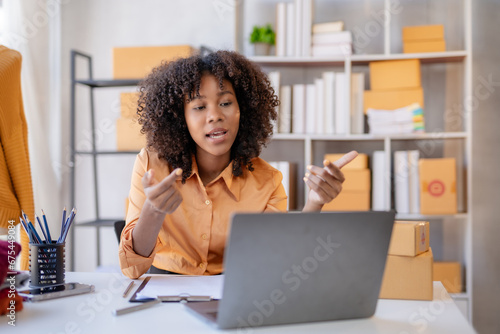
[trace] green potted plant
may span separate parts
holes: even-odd
[[[271,46],[275,45],[275,33],[271,25],[272,24],[268,24],[264,26],[254,26],[252,32],[250,36],[250,43],[254,45],[254,51],[255,55],[270,55]]]

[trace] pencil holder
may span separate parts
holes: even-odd
[[[30,243],[30,261],[29,265],[30,273],[30,287],[42,287],[54,285],[64,284],[65,280],[65,243],[39,244],[34,244]]]

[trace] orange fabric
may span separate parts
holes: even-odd
[[[27,135],[28,131],[23,106],[21,90],[21,55],[16,51],[0,46],[0,175],[0,227],[8,228],[10,220],[14,220],[17,226],[22,209],[30,218],[34,217],[34,204]],[[21,241],[22,249],[20,257],[20,265],[22,270],[28,270],[29,264],[29,238],[21,227]]]
[[[205,187],[200,179],[195,159],[193,159],[193,172],[184,185],[178,180],[178,186],[184,200],[174,213],[166,216],[156,242],[154,249],[149,257],[144,257],[135,253],[133,249],[132,232],[135,226],[146,198],[140,181],[147,170],[154,169],[155,180],[159,181],[172,172],[165,162],[159,160],[157,154],[143,149],[138,155],[134,166],[129,197],[129,205],[125,227],[122,233],[119,251],[120,266],[125,275],[134,279],[140,277],[153,265],[158,268],[182,274],[199,275],[209,275],[218,274],[223,271],[223,256],[231,213],[242,212],[286,211],[287,197],[283,186],[281,173],[259,158],[253,159],[254,172],[246,170],[240,177],[232,176],[232,163],[214,180]]]

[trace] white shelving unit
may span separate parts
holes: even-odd
[[[456,1],[457,5],[463,3],[463,50],[429,53],[404,54],[400,53],[390,53],[392,44],[390,31],[391,23],[390,0],[384,0],[385,12],[383,54],[354,55],[345,57],[284,57],[266,56],[250,57],[250,59],[259,64],[266,70],[294,71],[301,70],[315,70],[322,67],[335,68],[346,73],[349,79],[353,66],[366,68],[371,61],[410,59],[420,59],[422,67],[435,64],[457,63],[462,66],[460,71],[463,79],[460,113],[463,120],[462,131],[440,131],[411,135],[374,136],[369,134],[339,135],[275,134],[269,148],[264,149],[263,156],[269,155],[281,159],[288,154],[297,161],[303,158],[298,167],[297,186],[299,210],[305,201],[306,189],[300,186],[305,166],[319,162],[324,153],[333,153],[322,151],[325,147],[339,147],[338,152],[347,147],[363,152],[366,145],[368,153],[374,150],[384,150],[386,154],[386,166],[391,166],[392,152],[402,145],[412,145],[428,141],[439,142],[443,147],[450,142],[459,146],[458,150],[455,148],[450,155],[457,158],[458,182],[462,181],[462,186],[457,189],[460,212],[454,215],[422,215],[398,214],[397,219],[414,220],[429,220],[433,224],[435,220],[451,220],[463,228],[463,237],[460,241],[463,254],[457,255],[463,262],[465,269],[464,285],[465,292],[451,295],[471,322],[472,316],[472,247],[472,221],[471,217],[472,171],[471,149],[472,145],[471,108],[468,98],[472,96],[471,0]],[[425,113],[441,113],[446,122],[445,110],[429,110],[424,108]],[[386,178],[387,194],[390,198],[392,184],[390,178]],[[433,95],[434,91],[427,91],[423,82],[425,94]],[[389,197],[385,203],[393,203]],[[350,95],[348,82],[347,94]],[[253,18],[245,17],[245,21]],[[255,4],[245,4],[250,7]],[[419,24],[428,24],[427,21]],[[345,108],[349,111],[350,105]],[[393,204],[386,208],[391,209]],[[346,129],[350,129],[349,123]]]

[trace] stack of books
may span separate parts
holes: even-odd
[[[367,112],[369,128],[370,128],[370,134],[378,135],[395,134],[424,133],[424,119],[423,110],[417,102],[402,108],[391,110],[380,110],[369,108]]]
[[[343,21],[338,21],[334,22],[315,24],[312,27],[312,36],[311,55],[314,57],[319,57],[344,56],[352,54],[352,35],[350,31],[343,31]]]

